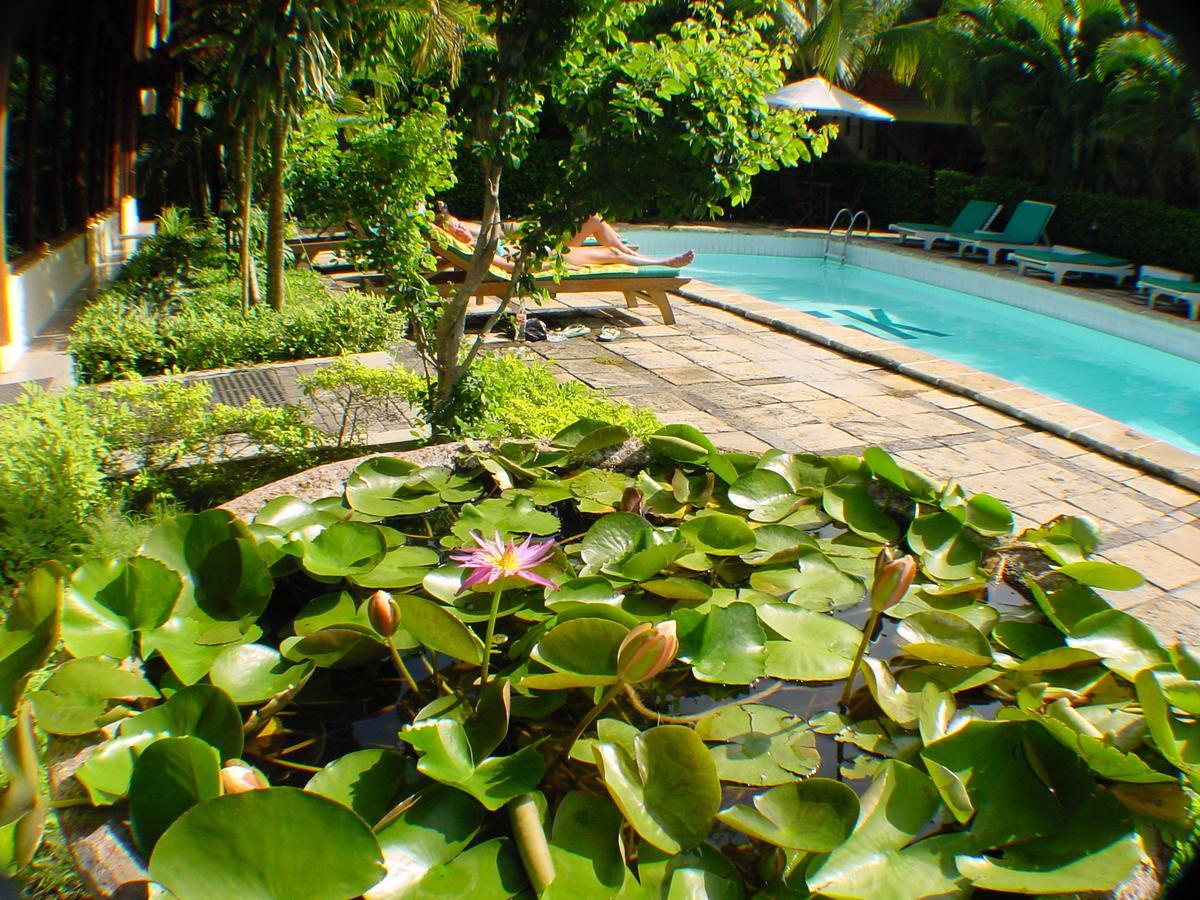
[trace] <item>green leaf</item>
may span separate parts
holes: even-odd
[[[729,502],[742,509],[749,510],[795,502],[798,498],[785,478],[780,474],[764,469],[753,469],[739,477],[728,489]]]
[[[712,598],[713,589],[703,582],[693,578],[672,577],[643,581],[640,586],[645,592],[674,601],[699,603]]]
[[[364,461],[351,473],[346,482],[345,493],[346,501],[350,508],[369,515],[385,517],[421,514],[438,506],[441,501],[436,492],[421,484],[414,475],[419,467],[410,462],[392,457],[379,456]]]
[[[365,749],[352,752],[338,758],[313,775],[304,789],[327,797],[351,809],[370,825],[374,826],[394,805],[415,788],[412,762],[398,752],[382,749]]]
[[[617,677],[617,649],[629,632],[626,627],[608,619],[584,617],[562,622],[545,633],[530,654],[533,659],[559,672]]]
[[[411,805],[377,832],[387,873],[385,878],[364,894],[367,900],[419,900],[423,895],[421,883],[426,876],[453,859],[472,841],[482,825],[484,813],[482,807],[467,794],[444,785],[434,784],[420,791]]]
[[[986,666],[993,662],[993,655],[986,636],[963,618],[947,612],[920,612],[903,619],[897,630],[898,647],[906,654],[929,662],[945,665],[965,667]]]
[[[660,849],[673,853],[698,845],[708,835],[720,805],[721,791],[715,762],[702,741],[690,727],[665,724],[649,729],[635,737],[633,755],[614,743],[599,743],[594,746],[594,753],[607,789],[624,816],[643,838]]]
[[[999,536],[1011,534],[1014,524],[1013,512],[1001,501],[987,494],[976,494],[966,500],[966,524],[980,534],[991,536]]]
[[[806,875],[808,888],[816,894],[853,900],[910,900],[960,894],[965,881],[955,868],[955,855],[973,851],[970,834],[941,835],[914,842],[939,807],[938,796],[929,778],[914,768],[894,760],[883,761],[878,775],[861,799],[861,812],[854,833]]]
[[[679,531],[694,547],[702,552],[717,556],[735,556],[752,550],[755,546],[754,532],[743,519],[737,516],[713,511],[705,511],[696,514],[681,525]]]
[[[652,531],[651,527],[642,517],[629,513],[613,513],[600,518],[591,526],[581,542],[581,555],[585,563],[594,568],[625,559],[645,545]]]
[[[282,658],[277,650],[261,644],[242,644],[223,648],[211,666],[209,676],[213,684],[227,693],[235,703],[243,705],[260,703],[299,684],[313,667],[311,661],[297,664]]]
[[[1144,717],[1156,748],[1163,757],[1178,768],[1192,775],[1192,782],[1196,783],[1195,770],[1200,764],[1200,722],[1181,722],[1171,711],[1162,687],[1151,671],[1142,669],[1136,676],[1135,682],[1138,701],[1141,705]]]
[[[868,657],[863,660],[863,672],[868,689],[878,705],[887,717],[901,726],[908,729],[916,727],[921,711],[921,695],[905,691],[897,683],[888,665],[885,661]]]
[[[761,621],[782,636],[785,640],[767,640],[765,672],[772,677],[803,681],[831,681],[848,677],[862,634],[856,627],[825,614],[818,613],[783,604],[765,604],[758,609]]]
[[[478,764],[470,777],[457,786],[469,793],[489,810],[497,810],[516,797],[537,790],[546,769],[546,761],[536,744],[531,744],[508,756],[502,757],[489,757]]]
[[[1110,795],[1098,792],[1089,797],[1065,823],[1048,836],[1025,846],[1010,848],[999,858],[983,856],[959,856],[958,869],[978,888],[985,890],[1036,895],[1106,892],[1115,889],[1130,876],[1145,854],[1127,811]]]
[[[1087,617],[1112,608],[1105,601],[1089,588],[1075,582],[1063,581],[1047,593],[1032,577],[1026,577],[1024,582],[1038,606],[1054,626],[1065,634],[1069,634],[1078,622]]]
[[[524,496],[513,496],[508,498],[494,498],[485,500],[477,504],[466,504],[461,508],[458,519],[452,527],[452,534],[463,542],[471,541],[471,533],[476,532],[489,539],[498,533],[502,537],[521,534],[550,535],[558,532],[560,524],[555,515],[537,509],[529,498]],[[443,546],[453,546],[453,542],[448,544],[443,538]]]
[[[690,662],[696,679],[703,682],[730,684],[750,684],[762,676],[766,652],[765,637],[754,605],[737,602],[725,607],[718,607],[705,612],[681,610],[675,614],[679,635],[681,656]]]
[[[790,562],[797,559],[802,547],[816,547],[816,543],[809,535],[797,528],[786,525],[766,525],[755,529],[755,549],[742,555],[743,560],[755,566],[776,565]]]
[[[68,650],[76,657],[104,655],[123,660],[133,652],[133,631],[157,628],[167,621],[182,591],[182,581],[179,574],[162,563],[146,557],[135,557],[129,560],[92,560],[79,567],[72,575],[64,599],[62,618],[62,636]]]
[[[137,755],[160,736],[153,734],[143,733],[127,737],[118,737],[94,746],[75,774],[76,779],[86,787],[92,806],[102,806],[116,803],[127,795]]]
[[[510,838],[501,837],[473,846],[449,862],[434,869],[421,880],[420,895],[425,898],[456,898],[469,897],[473,900],[503,900],[524,895],[529,883],[518,852]]]
[[[591,419],[582,419],[558,432],[551,440],[551,444],[571,450],[576,457],[588,454],[611,447],[618,446],[630,438],[630,433],[623,427]]]
[[[338,521],[340,517],[331,511],[321,509],[296,497],[285,495],[270,500],[259,510],[254,519],[255,524],[275,528],[287,536],[311,527],[323,528]]]
[[[917,516],[911,523],[908,533],[909,546],[919,555],[923,569],[935,578],[950,580],[960,580],[970,578],[975,574],[981,557],[979,546],[954,516],[945,511]]]
[[[833,560],[818,548],[805,548],[798,553],[798,577],[793,578],[790,583],[792,591],[788,598],[789,603],[800,605],[807,609],[819,611],[830,611],[851,607],[862,601],[866,594],[866,587],[862,579],[844,573]]]
[[[1078,621],[1071,629],[1066,641],[1069,646],[1089,651],[1100,657],[1108,668],[1131,680],[1142,670],[1169,662],[1169,657],[1152,632],[1143,622],[1119,610],[1107,609]]]
[[[459,785],[469,779],[474,773],[475,765],[473,754],[467,734],[461,722],[450,717],[424,719],[404,727],[399,738],[414,747],[419,753],[418,769],[427,776],[443,783]]]
[[[748,703],[730,706],[700,720],[695,727],[697,735],[710,744],[720,779],[759,787],[786,783],[815,772],[821,762],[814,734],[803,720],[781,709],[761,704]]]
[[[359,586],[392,590],[421,584],[429,569],[439,563],[440,558],[436,551],[429,548],[416,546],[399,546],[389,549],[383,559],[368,572],[349,576],[351,582]]]
[[[1058,571],[1080,583],[1096,588],[1111,590],[1131,590],[1142,585],[1144,580],[1140,573],[1128,567],[1100,561],[1085,560],[1062,565]]]
[[[620,842],[621,814],[607,797],[597,797],[572,790],[563,797],[556,813],[550,840],[550,851],[556,874],[555,879],[541,895],[542,900],[576,900],[591,896],[618,896],[629,878]]]
[[[149,863],[150,876],[182,900],[209,900],[216,897],[303,897],[315,900],[338,900],[363,894],[384,876],[379,843],[363,821],[345,807],[319,795],[293,788],[272,788],[222,796],[203,801],[185,812],[159,839]]]
[[[320,668],[355,668],[375,661],[387,654],[386,647],[372,628],[356,625],[326,626],[307,635],[300,635],[283,640],[280,645],[280,654],[288,660],[299,663],[309,661]]]
[[[811,778],[773,788],[753,798],[753,806],[737,805],[721,811],[717,816],[723,823],[752,837],[780,847],[817,853],[830,852],[844,842],[854,829],[859,813],[859,798],[849,786],[828,778]]]
[[[1062,516],[1040,528],[1026,530],[1020,536],[1020,540],[1034,544],[1053,560],[1061,565],[1084,560],[1100,546],[1102,537],[1095,523],[1084,517]]]
[[[365,574],[373,570],[385,558],[387,547],[383,532],[375,525],[359,522],[340,522],[326,528],[304,544],[302,562],[305,570],[314,575],[328,577],[342,577]]]
[[[213,509],[202,513],[180,515],[164,522],[150,532],[141,550],[142,555],[158,560],[181,575],[183,588],[175,608],[175,617],[185,616],[195,607],[214,620],[255,620],[264,612],[275,585],[266,564],[256,550],[253,537],[246,527],[227,510]]]
[[[141,633],[141,655],[146,659],[156,652],[160,654],[177,677],[185,684],[195,683],[204,677],[223,646],[252,640],[261,635],[261,629],[242,623],[217,622],[196,608],[187,614],[180,614],[178,608],[167,623],[156,629]]]
[[[825,489],[822,496],[823,509],[833,518],[844,523],[855,533],[870,540],[890,544],[899,539],[899,525],[876,504],[864,486],[853,484],[835,484]]]
[[[426,647],[460,660],[477,665],[482,662],[484,650],[482,641],[452,613],[440,605],[411,594],[399,594],[393,596],[401,612],[401,625],[417,640]]]
[[[130,824],[137,846],[148,857],[162,834],[186,811],[202,801],[216,797],[221,793],[220,773],[221,763],[216,749],[194,736],[159,739],[146,748],[137,759],[130,782],[129,795]]]
[[[89,733],[100,727],[97,720],[107,713],[113,699],[129,700],[159,697],[158,691],[140,674],[120,668],[115,661],[104,657],[87,657],[67,661],[57,667],[39,690],[29,695],[36,713],[38,726],[51,734],[74,735]]]
[[[240,758],[243,747],[242,720],[235,704],[225,692],[215,687],[200,684],[188,686],[178,691],[163,703],[123,722],[118,733],[124,737],[135,737],[139,735],[170,736],[193,736],[202,739],[217,749],[222,760]]]
[[[659,453],[674,461],[694,464],[704,462],[710,454],[716,452],[715,444],[694,426],[683,424],[666,425],[645,439],[646,444]]]
[[[7,611],[0,632],[0,715],[13,717],[28,678],[43,665],[53,651],[58,640],[65,571],[58,563],[48,563],[36,568],[26,576]]]
[[[880,448],[872,446],[867,448],[863,454],[863,459],[875,476],[891,485],[913,499],[928,503],[932,502],[938,494],[938,487],[925,476],[900,465],[888,454]]]

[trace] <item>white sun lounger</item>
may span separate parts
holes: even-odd
[[[1143,266],[1136,286],[1139,292],[1146,292],[1148,307],[1154,308],[1156,301],[1162,297],[1186,303],[1190,320],[1200,319],[1200,281],[1194,280],[1191,274],[1163,268]]]
[[[1055,284],[1062,284],[1065,276],[1071,273],[1110,276],[1114,278],[1117,285],[1121,285],[1125,279],[1134,275],[1135,269],[1129,260],[1092,252],[1065,245],[1057,245],[1046,249],[1025,249],[1009,252],[1009,259],[1016,264],[1019,274],[1041,273],[1051,275]]]

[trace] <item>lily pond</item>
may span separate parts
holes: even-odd
[[[151,879],[176,898],[622,897],[909,898],[998,893],[1048,894],[1111,890],[1189,825],[1200,756],[1200,661],[1182,646],[1162,647],[1144,624],[1109,605],[1096,591],[1137,587],[1137,572],[1089,558],[1100,542],[1092,523],[1064,516],[1018,535],[1001,500],[932,481],[872,447],[862,457],[725,453],[689,425],[669,425],[640,444],[619,427],[584,420],[545,443],[466,444],[452,465],[423,467],[396,457],[370,458],[351,474],[342,494],[313,502],[279,496],[245,524],[223,509],[176,517],[155,529],[134,558],[37,569],[20,591],[0,635],[3,715],[16,717],[6,759],[4,847],[18,854],[38,832],[47,809],[36,793],[35,722],[55,746],[91,745],[73,778],[78,803],[103,809],[130,834]],[[26,683],[50,659],[57,664],[35,690]]]

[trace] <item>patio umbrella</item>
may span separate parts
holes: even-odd
[[[895,117],[889,112],[831,84],[820,76],[816,76],[786,85],[768,97],[767,102],[770,106],[782,108],[802,108],[830,116],[849,117],[887,121],[893,121]]]

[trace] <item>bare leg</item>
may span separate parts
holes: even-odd
[[[572,247],[564,254],[567,262],[576,265],[588,265],[621,264],[635,266],[663,266],[676,268],[688,265],[694,260],[695,253],[691,249],[675,256],[662,258],[652,258],[633,253],[624,252],[612,247]]]
[[[593,238],[602,246],[611,247],[628,254],[635,254],[635,251],[622,241],[618,232],[598,215],[594,214],[583,223],[578,232],[568,241],[568,246],[579,247],[589,238]]]

